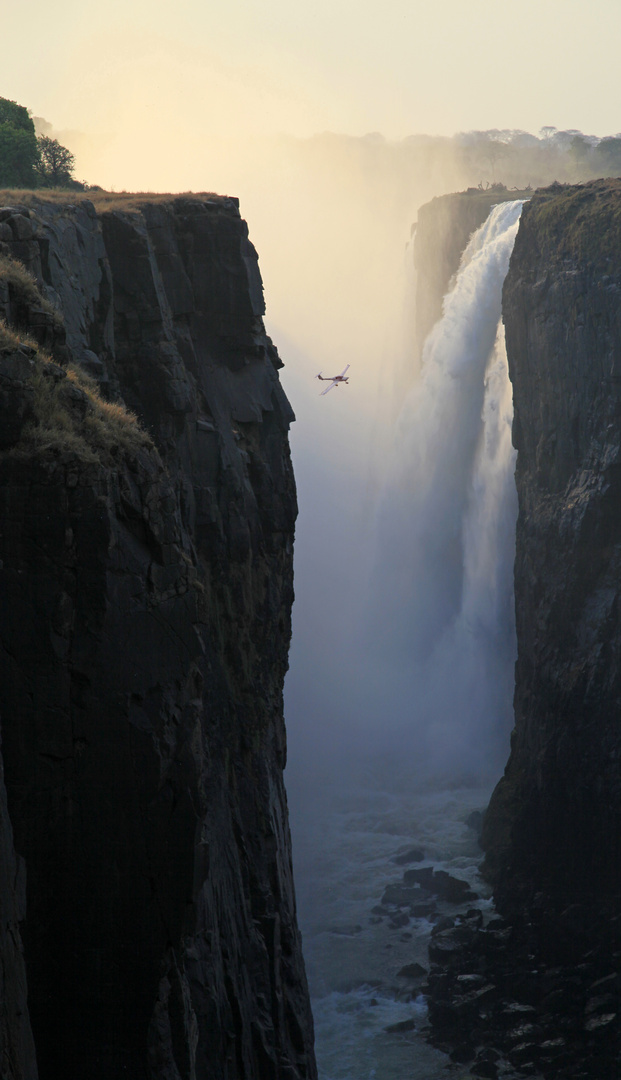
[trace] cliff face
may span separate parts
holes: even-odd
[[[510,761],[489,807],[484,834],[488,870],[495,884],[498,904],[505,911],[534,904],[552,914],[575,904],[594,932],[609,932],[594,914],[617,909],[621,878],[621,750],[619,744],[619,703],[621,695],[621,630],[619,620],[619,582],[621,578],[621,244],[621,181],[598,181],[578,188],[542,190],[525,206],[504,291],[503,304],[508,356],[515,404],[514,441],[518,451],[516,479],[519,499],[515,585],[518,649],[515,697],[515,724]]]
[[[13,843],[27,870],[26,917],[22,924],[30,1013],[40,1077],[148,1077],[159,1080],[314,1077],[312,1026],[295,912],[283,769],[286,755],[281,693],[289,646],[295,492],[286,434],[292,414],[277,378],[278,356],[264,330],[262,289],[256,255],[234,200],[206,197],[119,203],[98,213],[88,201],[70,205],[36,202],[0,211],[0,254],[19,258],[35,274],[44,295],[64,313],[64,330],[46,307],[6,280],[0,287],[0,306],[11,325],[31,334],[29,348],[4,347],[0,409],[18,418],[0,453],[0,648],[3,754]],[[96,380],[104,395],[135,410],[150,438],[73,443],[32,424],[27,364],[36,361],[37,341],[61,364],[76,363]],[[95,429],[86,391],[48,363],[41,378],[59,384],[63,409]],[[36,1077],[32,1056],[22,1050],[8,1077]],[[14,923],[23,918],[22,876],[11,892]],[[5,851],[15,881],[19,863],[11,847],[7,818]],[[27,1025],[11,1037],[28,1043]],[[25,982],[20,956],[11,969]]]

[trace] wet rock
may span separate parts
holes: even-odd
[[[461,920],[479,928],[483,925],[483,914],[479,909],[473,908],[466,911],[466,913],[460,916]]]
[[[397,973],[397,977],[417,980],[423,978],[427,975],[427,970],[421,965],[415,962],[404,966]]]
[[[472,1076],[484,1078],[490,1078],[493,1080],[498,1076],[498,1067],[494,1062],[486,1060],[478,1060],[470,1069],[470,1073]]]
[[[540,925],[538,940],[530,922],[509,927],[504,920],[492,919],[484,931],[479,930],[460,941],[457,935],[464,925],[459,923],[432,938],[429,951],[433,966],[426,983],[432,1042],[456,1049],[466,1042],[479,1046],[479,1051],[501,1052],[502,1062],[489,1058],[499,1069],[499,1075],[510,1067],[529,1077],[543,1076],[548,1080],[604,1080],[616,1080],[616,1053],[621,1041],[621,1028],[618,1015],[617,972],[601,970],[606,958],[598,956],[599,978],[593,979],[595,959],[588,951],[569,967],[547,966],[544,959],[548,935],[545,925]],[[616,964],[616,957],[609,956],[607,965]]]
[[[512,1020],[517,1016],[532,1015],[536,1013],[536,1009],[531,1005],[520,1002],[511,1001],[507,1004],[504,1004],[502,1010],[502,1014]]]
[[[432,894],[437,896],[450,903],[460,904],[477,899],[477,895],[471,889],[468,883],[460,879],[455,878],[445,871],[435,871],[431,868],[422,868],[405,871],[403,880],[405,886],[419,885]]]
[[[449,916],[441,916],[435,924],[431,932],[431,936],[435,937],[439,934],[447,930],[454,928],[456,924],[455,920]]]
[[[390,908],[386,906],[382,905],[375,905],[371,910],[372,914],[378,916],[386,916],[390,914]]]
[[[435,910],[435,905],[432,903],[415,903],[410,905],[410,914],[415,918],[429,918]]]
[[[381,902],[382,906],[393,906],[402,907],[409,906],[425,898],[427,893],[418,888],[410,888],[400,884],[394,884],[387,887],[382,897]]]
[[[460,987],[469,989],[481,986],[485,981],[485,976],[477,973],[464,973],[456,976],[456,984]]]
[[[404,912],[398,912],[391,917],[389,924],[391,929],[398,929],[409,924],[410,919],[408,914]]]
[[[602,1013],[592,1017],[586,1021],[584,1027],[587,1032],[594,1032],[606,1028],[616,1020],[617,1016],[617,1012],[610,1012],[608,1013]]]
[[[424,860],[425,856],[424,851],[419,848],[413,848],[402,854],[395,856],[392,861],[398,865],[407,865],[413,862],[419,862]]]
[[[387,1026],[384,1030],[388,1033],[403,1033],[413,1031],[416,1029],[416,1023],[415,1019],[410,1019]]]
[[[462,952],[460,943],[452,934],[451,930],[446,930],[441,932],[430,941],[429,948],[429,957],[432,964],[444,965],[450,963],[453,958],[456,962],[460,962],[462,958]]]

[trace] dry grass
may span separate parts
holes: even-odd
[[[18,332],[0,320],[0,350],[15,350],[25,344],[32,349],[35,366],[31,381],[34,391],[34,420],[25,426],[20,443],[10,452],[21,455],[71,452],[84,462],[112,462],[121,455],[134,453],[143,448],[152,448],[152,441],[135,416],[121,404],[109,402],[102,398],[96,382],[79,368],[60,369],[32,337]],[[0,280],[8,281],[28,304],[49,311],[62,326],[62,315],[40,294],[36,281],[20,262],[0,256]]]
[[[25,439],[40,452],[65,452],[70,450],[85,462],[110,462],[122,456],[153,446],[151,439],[140,425],[135,415],[120,404],[106,401],[101,397],[95,384],[82,372],[69,367],[65,379],[57,380],[46,373],[46,364],[50,363],[49,358],[39,355],[33,382],[35,393],[35,421],[24,434]]]
[[[605,267],[617,267],[621,248],[621,179],[610,178],[592,181],[579,185],[568,185],[539,189],[529,204],[525,207],[523,215],[529,227],[535,227],[538,243],[545,248],[549,256],[557,260],[570,259]]]
[[[24,456],[69,453],[77,457],[81,462],[112,464],[125,455],[153,447],[153,442],[136,418],[124,405],[107,401],[101,397],[96,383],[79,369],[68,368],[63,376],[62,371],[33,339],[16,333],[0,321],[0,350],[15,349],[24,344],[35,350],[33,357],[35,368],[30,381],[34,391],[34,419],[25,426],[20,443],[10,451],[13,455]]]
[[[52,315],[58,326],[62,326],[63,322],[61,314],[48,300],[43,297],[38,288],[36,280],[26,269],[22,263],[4,256],[0,255],[0,281],[4,281],[13,287],[19,297],[31,306],[41,309]]]
[[[37,343],[26,335],[19,334],[10,327],[2,320],[0,320],[0,352],[7,350],[16,350],[22,344],[26,344],[34,348],[38,348]]]
[[[92,201],[97,211],[123,210],[129,212],[137,212],[146,204],[169,204],[178,199],[188,199],[200,202],[207,200],[223,201],[231,197],[209,192],[152,193],[146,192],[69,191],[65,189],[38,189],[34,190],[2,189],[0,193],[0,206],[19,205],[29,208],[36,208],[37,204],[46,203],[69,206],[85,201]]]

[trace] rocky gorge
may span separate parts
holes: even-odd
[[[4,783],[0,792],[1,927],[0,1071],[7,1080],[138,1077],[178,1080],[315,1077],[312,1024],[296,917],[283,771],[286,755],[282,692],[289,642],[296,495],[286,432],[294,416],[277,379],[281,360],[262,326],[263,300],[257,257],[235,199],[213,196],[57,200],[4,192],[0,220],[0,623],[1,718]]]
[[[292,553],[296,500],[287,436],[292,413],[278,380],[280,359],[265,332],[258,260],[235,200],[216,196],[102,196],[70,202],[12,192],[0,200],[0,641],[2,764],[0,792],[0,1073],[9,1080],[140,1077],[150,1080],[314,1080],[313,1030],[296,916],[283,771],[286,755],[282,692],[291,629]],[[427,967],[416,959],[393,972],[400,1003],[428,1001],[429,1041],[450,1055],[454,1075],[616,1080],[621,1062],[621,943],[619,936],[618,574],[621,543],[619,504],[619,332],[621,180],[524,192],[471,190],[422,207],[415,242],[421,334],[436,318],[467,241],[495,202],[526,198],[502,299],[513,399],[519,509],[515,571],[517,642],[515,721],[510,759],[485,814],[470,817],[485,850],[484,875],[495,891],[492,918],[472,886],[411,847],[391,859],[391,881],[375,899],[368,925],[410,943],[413,920],[433,922]],[[384,1029],[398,1038],[418,1025],[412,1017]]]
[[[516,1076],[602,1079],[618,1077],[621,1058],[621,941],[619,933],[619,668],[618,582],[621,523],[619,491],[619,325],[621,182],[614,180],[537,190],[525,204],[503,293],[503,316],[514,401],[513,441],[517,451],[516,481],[519,505],[516,542],[515,601],[518,647],[511,756],[482,822],[483,873],[493,886],[497,918],[484,923],[479,912],[465,908],[434,928],[427,985],[432,1040],[477,1077]]]

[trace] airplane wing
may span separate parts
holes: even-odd
[[[333,388],[338,385],[338,383],[334,381],[333,381],[330,386],[321,392],[319,396],[324,396]]]
[[[341,378],[343,377],[349,368],[351,364],[347,364],[347,365],[341,374]]]

